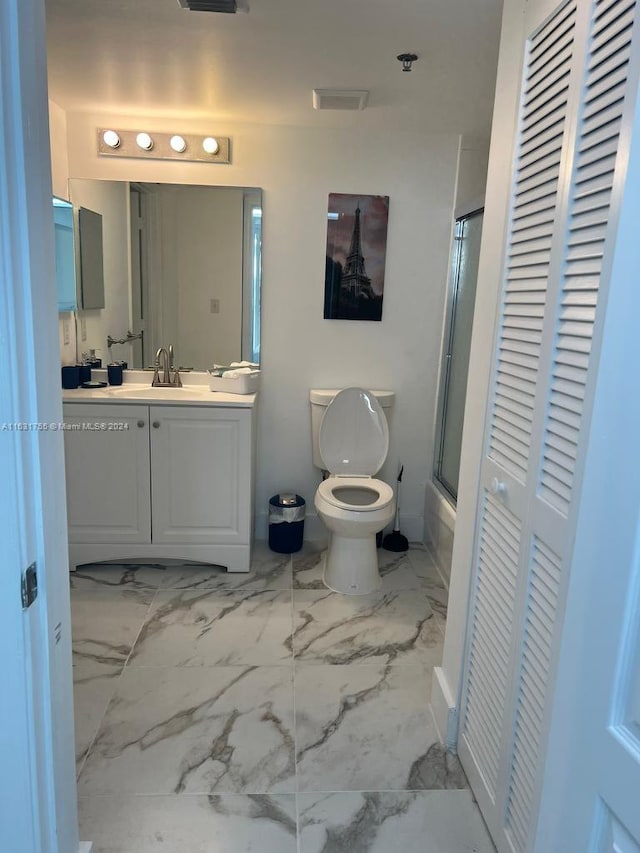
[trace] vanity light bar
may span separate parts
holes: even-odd
[[[226,164],[230,164],[230,138],[210,135],[164,133],[133,130],[120,130],[112,128],[97,128],[98,154],[117,157],[193,161]]]

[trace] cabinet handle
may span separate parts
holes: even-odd
[[[145,425],[145,421],[143,420],[139,420],[137,421],[137,425],[139,428],[143,428]]]
[[[158,421],[154,421],[152,425],[153,425],[153,428],[157,428],[156,429],[160,427],[160,422]]]

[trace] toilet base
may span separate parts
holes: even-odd
[[[330,590],[347,595],[366,595],[378,589],[381,584],[381,578],[379,573],[376,540],[376,533],[357,538],[349,538],[335,534],[331,535],[323,572],[323,582]]]

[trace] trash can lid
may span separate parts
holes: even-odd
[[[293,493],[281,493],[278,497],[278,501],[281,506],[295,506],[297,503],[297,495]]]

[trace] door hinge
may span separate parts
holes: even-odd
[[[22,605],[23,609],[28,609],[37,597],[38,588],[37,583],[36,564],[34,561],[22,575],[21,584],[21,591]]]

